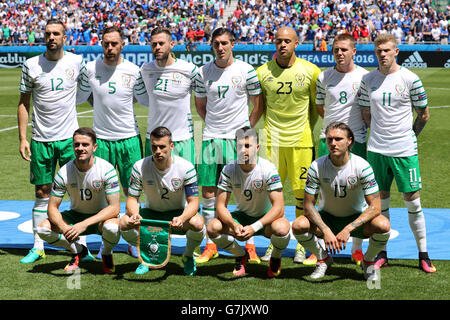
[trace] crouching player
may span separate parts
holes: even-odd
[[[129,196],[126,205],[126,214],[120,219],[120,228],[123,238],[133,246],[137,246],[139,219],[146,219],[171,221],[176,234],[185,234],[187,239],[186,247],[182,257],[185,275],[194,275],[197,269],[193,255],[194,249],[200,245],[206,233],[203,218],[198,214],[199,208],[198,190],[196,170],[190,162],[172,154],[174,147],[171,132],[165,127],[157,127],[150,134],[150,142],[152,155],[136,162],[133,167],[130,180]],[[149,270],[148,266],[140,264],[136,270],[135,274],[146,274]],[[146,196],[145,208],[140,208],[139,198],[143,191]]]
[[[217,217],[208,224],[207,229],[209,237],[220,247],[232,253],[236,258],[233,276],[241,276],[246,273],[245,266],[249,258],[248,253],[235,240],[244,241],[256,235],[263,235],[271,239],[273,250],[268,271],[268,277],[278,277],[281,271],[281,254],[288,244],[290,239],[290,224],[284,216],[284,204],[281,180],[274,164],[257,156],[259,145],[258,137],[254,129],[246,127],[236,131],[236,143],[238,159],[226,165],[222,171],[218,185],[218,191],[216,203]],[[237,210],[231,214],[227,208],[232,191],[237,204]]]
[[[75,154],[75,159],[69,162],[60,169],[54,179],[51,195],[48,207],[48,219],[44,220],[37,228],[39,236],[50,244],[66,248],[73,253],[72,259],[64,270],[73,271],[79,268],[79,261],[88,254],[87,247],[79,243],[79,236],[90,234],[101,234],[104,244],[104,248],[102,256],[103,266],[103,271],[110,274],[114,272],[114,265],[112,257],[112,250],[120,240],[118,215],[120,210],[120,192],[117,174],[114,168],[109,162],[94,156],[97,145],[95,132],[90,128],[78,128],[73,135],[73,147]],[[71,202],[70,210],[61,212],[58,210],[66,192],[69,194]]]
[[[341,122],[333,122],[328,125],[325,132],[329,155],[322,156],[313,162],[308,172],[305,190],[305,216],[298,217],[292,224],[293,233],[298,241],[308,250],[315,254],[318,258],[315,271],[311,274],[311,278],[316,279],[323,278],[327,269],[334,261],[329,253],[338,253],[344,249],[350,236],[360,238],[369,238],[369,246],[361,263],[366,279],[373,281],[378,280],[378,275],[373,265],[376,256],[388,241],[390,233],[390,224],[388,219],[381,215],[381,207],[378,187],[371,166],[362,158],[349,152],[354,142],[354,136],[349,126]],[[319,193],[322,195],[319,203],[319,211],[314,207]],[[321,246],[317,237],[323,237],[326,249]]]

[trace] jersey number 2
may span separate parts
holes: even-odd
[[[163,192],[161,195],[161,199],[169,200],[169,197],[167,195],[169,192],[170,191],[166,188],[162,188]]]

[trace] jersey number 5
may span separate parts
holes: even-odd
[[[116,88],[115,86],[116,82],[108,82],[108,87],[110,90],[109,89],[108,94],[114,94],[116,92]]]

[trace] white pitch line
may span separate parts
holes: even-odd
[[[8,131],[11,130],[16,129],[19,127],[17,126],[13,126],[15,127],[3,128],[5,129],[0,129],[0,132]],[[30,124],[32,123],[28,124],[28,125],[32,125]]]
[[[0,132],[3,132],[16,129],[19,127],[17,126],[13,126],[15,127],[3,128],[5,129],[0,129]],[[87,113],[93,112],[93,110],[87,110],[89,111],[86,111],[82,112],[76,114],[79,115]],[[31,122],[30,123],[29,121],[28,126],[31,126]]]

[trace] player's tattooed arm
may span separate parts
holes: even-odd
[[[323,231],[329,227],[323,222],[323,221],[320,215],[320,214],[315,207],[315,204],[317,200],[317,195],[312,195],[305,192],[304,200],[304,204],[305,216],[306,217],[310,220],[312,224],[316,225],[322,232],[325,232]]]
[[[326,225],[322,219],[320,214],[317,210],[314,205],[317,199],[317,195],[312,195],[305,192],[304,202],[305,216],[309,219],[310,223],[315,225],[322,231],[326,249],[333,253],[339,252],[340,250],[345,248],[345,244],[346,240],[343,242],[339,240],[334,234],[330,228]]]
[[[362,226],[366,223],[370,221],[381,213],[381,203],[379,194],[377,191],[377,193],[370,195],[369,195],[365,197],[367,204],[368,202],[368,207],[361,214],[358,218],[353,221],[350,225],[352,228],[350,232]]]
[[[413,130],[417,138],[418,135],[419,137],[420,132],[422,131],[430,117],[430,115],[428,107],[423,108],[419,107],[414,108],[417,114],[417,116],[414,122],[413,126]]]

